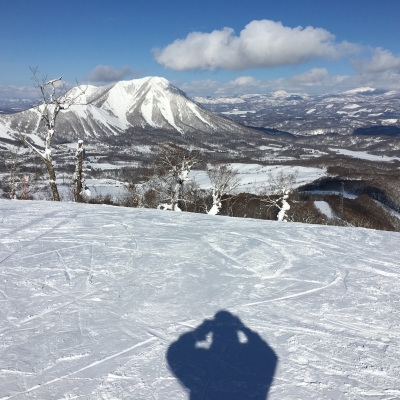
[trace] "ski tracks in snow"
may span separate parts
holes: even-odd
[[[98,365],[113,359],[130,352],[140,347],[146,346],[148,344],[156,340],[155,336],[148,339],[117,353],[113,354],[91,363],[75,371],[48,381],[44,383],[37,384],[26,390],[12,395],[0,398],[0,400],[7,400],[12,399],[24,394],[29,394],[35,391],[51,384],[56,383],[63,380],[71,377],[89,369],[98,366]]]

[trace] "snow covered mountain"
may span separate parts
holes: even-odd
[[[368,87],[364,87],[340,93],[312,96],[301,93],[290,94],[282,90],[271,94],[245,95],[234,97],[195,97],[196,101],[212,111],[248,126],[271,128],[298,135],[311,135],[328,133],[353,134],[356,129],[358,133],[363,133],[363,129],[372,128],[372,132],[384,132],[384,134],[400,135],[400,94],[393,91],[384,91]],[[369,130],[365,134],[371,134]]]
[[[88,140],[103,139],[107,137],[117,136],[128,132],[134,137],[136,131],[158,132],[162,131],[181,135],[196,134],[212,135],[218,133],[248,134],[249,130],[239,124],[211,112],[189,98],[180,90],[169,83],[166,79],[158,77],[147,77],[128,81],[121,81],[105,87],[81,86],[85,93],[79,97],[78,104],[59,114],[57,121],[57,135],[59,139],[66,140],[81,138]],[[39,114],[37,110],[31,109],[23,112],[11,115],[0,115],[0,122],[3,126],[3,131],[14,131],[17,126],[25,133],[32,133],[37,131]],[[77,94],[78,88],[72,88],[70,94]]]
[[[367,399],[400,399],[400,305],[399,234],[358,228],[347,228],[173,212],[71,203],[0,200],[0,400],[103,399],[132,399],[183,400],[200,390],[202,399],[238,399],[238,384],[243,395],[240,399],[261,399],[276,400]],[[266,379],[266,371],[273,374],[272,387]]]

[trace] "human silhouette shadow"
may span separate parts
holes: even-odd
[[[275,353],[259,335],[245,326],[239,318],[226,311],[218,311],[212,320],[206,320],[194,330],[180,336],[178,340],[170,345],[166,355],[167,361],[171,370],[179,380],[190,392],[190,400],[266,400],[273,378],[278,359]]]

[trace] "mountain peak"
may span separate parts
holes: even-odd
[[[127,131],[144,130],[149,132],[189,134],[199,135],[203,134],[226,133],[248,134],[248,129],[238,123],[217,115],[207,110],[187,96],[184,92],[172,85],[167,79],[157,76],[151,76],[127,81],[120,81],[114,84],[101,87],[81,85],[80,90],[85,92],[78,98],[79,102],[58,116],[58,129],[63,139],[67,140],[84,137],[89,138],[99,138],[119,135]],[[14,120],[18,120],[17,124],[21,124],[24,132],[29,133],[36,130],[38,113],[19,113],[9,119],[8,126],[15,125]],[[75,86],[70,92],[72,97],[79,93],[79,89]]]
[[[357,88],[345,91],[343,94],[353,94],[367,92],[372,92],[376,90],[375,88],[367,87],[359,87],[361,88]]]

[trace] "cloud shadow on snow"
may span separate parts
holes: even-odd
[[[212,320],[206,320],[192,331],[182,334],[177,341],[171,344],[166,355],[167,361],[171,370],[181,383],[190,393],[190,400],[266,400],[273,378],[278,359],[277,355],[259,335],[245,326],[239,318],[226,311],[218,311]]]

